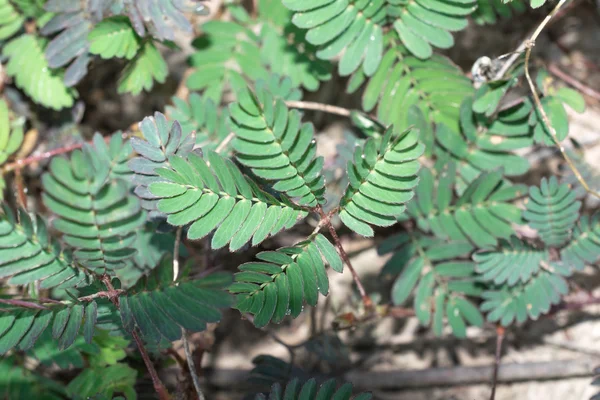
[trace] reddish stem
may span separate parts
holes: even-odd
[[[497,381],[498,377],[498,373],[501,361],[502,346],[505,335],[505,329],[501,326],[497,326],[496,331],[497,332],[496,343],[495,362],[493,371],[492,384],[492,388],[490,398],[490,400],[495,400]]]
[[[143,360],[151,376],[151,377],[155,391],[158,393],[160,400],[170,400],[171,398],[169,394],[159,378],[156,370],[144,346],[142,341],[137,333],[134,329],[131,333],[136,344],[139,350]]]
[[[336,231],[331,222],[329,215],[325,214],[325,213],[320,206],[316,210],[320,215],[325,224],[328,228],[338,252],[350,271],[353,277],[353,279],[361,296],[364,305],[367,310],[372,310],[373,306],[373,303],[366,291],[356,271],[352,265],[349,257],[345,251],[338,236]]]
[[[48,308],[40,304],[22,300],[12,299],[0,299],[0,303],[24,308],[39,309],[44,310]]]
[[[26,166],[52,157],[58,155],[70,152],[83,147],[84,143],[79,143],[68,146],[55,149],[21,159],[15,161],[11,163],[5,165],[2,169],[3,173],[9,172],[15,170],[21,169]]]

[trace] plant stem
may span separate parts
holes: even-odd
[[[2,174],[15,170],[19,170],[26,166],[52,157],[58,155],[71,152],[75,150],[83,147],[84,143],[78,143],[44,152],[36,155],[27,157],[23,159],[19,159],[11,163],[5,165],[2,169]]]
[[[185,328],[181,328],[183,346],[186,357],[189,373],[193,383],[199,400],[205,400],[205,397],[202,391],[193,359],[190,349],[189,342]],[[176,232],[173,253],[173,260],[172,264],[173,274],[173,281],[177,280],[179,273],[179,252],[181,241],[182,227],[179,227]]]
[[[205,400],[205,397],[202,391],[193,359],[192,353],[191,353],[188,339],[186,330],[182,328],[182,340],[185,354],[189,371],[199,400]]]
[[[170,400],[171,398],[169,394],[158,376],[157,372],[144,346],[142,341],[134,328],[131,333],[136,344],[139,350],[147,369],[150,373],[154,388],[157,393],[158,393],[160,400]]]
[[[215,150],[216,153],[221,153],[229,144],[234,138],[236,133],[230,132],[224,140],[219,144]]]
[[[140,353],[153,382],[154,388],[158,395],[160,400],[171,400],[171,397],[160,379],[155,368],[151,361],[143,343],[136,331],[135,326],[131,333]],[[119,300],[118,295],[120,294],[118,290],[116,290],[112,284],[110,276],[104,274],[101,279],[107,288],[108,290],[108,299],[114,304],[117,309],[119,309]]]
[[[373,309],[373,303],[366,291],[359,277],[342,245],[335,229],[331,222],[329,215],[325,214],[325,213],[320,206],[315,209],[320,214],[325,226],[327,226],[340,256],[347,266],[351,273],[354,281],[361,296],[365,308],[369,311]]]
[[[495,400],[497,382],[498,378],[498,373],[501,361],[502,346],[505,335],[505,330],[502,326],[498,326],[496,329],[497,334],[496,339],[495,364],[494,363],[492,382],[492,388],[490,398],[490,400]]]
[[[310,110],[320,111],[341,116],[348,117],[351,115],[351,110],[341,107],[320,103],[315,102],[299,101],[294,101],[290,100],[285,102],[286,105],[291,108]]]
[[[531,53],[536,40],[553,16],[555,16],[567,0],[560,0],[559,2],[548,16],[540,24],[526,44],[525,63],[525,75],[535,102],[536,108],[542,117],[543,122],[548,130],[553,141],[561,153],[566,162],[585,191],[591,195],[600,198],[600,193],[597,192],[591,189],[573,162],[567,154],[564,147],[557,138],[556,130],[552,125],[548,116],[541,103],[541,101],[530,74],[529,68]]]

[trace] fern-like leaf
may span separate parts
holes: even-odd
[[[543,270],[531,278],[525,285],[520,283],[512,287],[505,285],[498,289],[486,291],[482,295],[484,301],[479,308],[484,312],[488,312],[487,320],[491,322],[499,322],[504,326],[508,326],[514,321],[521,323],[525,321],[529,318],[535,320],[541,315],[546,313],[550,310],[551,306],[559,303],[562,296],[568,294],[568,285],[564,278],[558,274]]]
[[[0,363],[0,373],[3,378],[0,382],[0,392],[5,398],[16,399],[58,400],[63,400],[66,395],[66,391],[63,385],[42,375],[20,365],[16,355],[7,357],[3,357]]]
[[[225,87],[230,86],[237,90],[244,88],[246,80],[253,81],[268,78],[269,73],[263,65],[260,53],[259,38],[252,30],[233,22],[219,21],[210,21],[202,26],[205,36],[200,37],[194,44],[198,50],[190,58],[190,63],[195,69],[185,82],[191,90],[203,90],[206,97],[211,99],[218,105],[221,101]]]
[[[288,202],[282,202],[262,191],[250,180],[242,175],[240,171],[231,161],[220,156],[216,152],[208,151],[205,159],[193,153],[188,155],[187,161],[177,156],[169,158],[172,169],[159,168],[156,172],[163,177],[165,181],[153,183],[149,186],[149,191],[158,201],[158,210],[168,216],[167,222],[176,226],[191,224],[186,236],[192,240],[201,239],[217,227],[211,243],[212,249],[218,249],[229,243],[231,252],[237,250],[252,239],[253,246],[285,228],[289,228],[295,224],[297,220],[306,216],[307,212]]]
[[[560,252],[562,261],[571,267],[579,271],[583,270],[586,263],[593,263],[597,261],[600,256],[600,214],[596,214],[592,217],[582,216],[577,225],[574,227],[572,236],[569,242]]]
[[[280,0],[259,0],[259,18],[263,23],[260,31],[261,45],[261,54],[264,64],[268,65],[272,73],[289,77],[295,87],[303,87],[310,91],[315,91],[320,87],[320,82],[331,79],[331,64],[327,61],[322,60],[315,57],[316,47],[305,40],[305,32],[289,22],[291,18],[291,12],[284,6]]]
[[[137,250],[131,247],[136,236],[134,231],[145,222],[146,214],[141,211],[139,200],[130,194],[128,183],[121,179],[112,178],[113,169],[107,154],[101,151],[102,146],[85,145],[82,152],[78,150],[72,153],[70,161],[64,158],[52,158],[48,173],[44,174],[42,181],[44,190],[43,199],[46,207],[58,217],[53,223],[54,227],[64,234],[63,238],[66,243],[75,248],[74,258],[88,269],[98,273],[114,273],[115,269],[123,268]],[[122,149],[117,149],[117,155],[121,156]],[[95,141],[103,141],[98,134]]]
[[[235,283],[229,287],[229,291],[237,295],[237,303],[236,308],[243,313],[250,313],[254,315],[254,324],[258,327],[264,326],[271,322],[280,323],[287,314],[295,318],[301,313],[304,307],[304,302],[312,306],[316,306],[319,293],[325,296],[329,290],[329,283],[326,271],[321,256],[335,269],[341,272],[341,261],[336,251],[328,240],[319,234],[316,238],[299,243],[291,247],[281,248],[276,251],[261,252],[257,256],[259,261],[242,264],[239,268],[241,272],[234,275]]]
[[[549,180],[543,177],[540,188],[534,186],[530,187],[529,194],[529,198],[523,216],[532,228],[537,230],[540,237],[548,246],[558,247],[567,242],[571,235],[571,232],[579,216],[579,210],[581,207],[581,202],[576,200],[576,195],[567,185],[558,183],[557,178],[553,176]]]
[[[286,0],[282,3],[296,13],[292,20],[295,25],[308,31],[306,38],[309,43],[320,47],[316,54],[321,59],[331,59],[344,51],[339,64],[339,72],[343,76],[353,73],[361,66],[365,75],[370,76],[375,72],[381,63],[384,44],[383,26],[391,21],[400,41],[413,54],[421,59],[429,58],[432,54],[432,47],[449,48],[455,43],[449,31],[463,30],[467,25],[466,17],[475,9],[475,0],[460,1],[460,3],[434,2],[424,0],[409,2],[390,2],[382,0],[369,1],[325,0],[310,1]]]
[[[93,398],[108,399],[113,399],[115,393],[118,393],[128,400],[135,400],[137,397],[134,387],[136,381],[137,371],[122,362],[105,367],[94,367],[85,369],[67,385],[67,391],[73,400],[84,400]]]
[[[0,354],[5,354],[14,347],[24,351],[32,348],[40,336],[47,328],[51,330],[53,338],[58,341],[58,346],[60,350],[66,349],[72,345],[82,328],[87,342],[91,343],[97,319],[97,305],[95,301],[87,303],[74,303],[66,305],[39,306],[38,309],[22,308],[11,306],[3,306],[3,312],[0,318]]]
[[[133,149],[140,155],[127,163],[129,167],[134,173],[133,182],[136,186],[135,192],[141,199],[142,207],[150,211],[152,215],[157,213],[157,199],[148,191],[148,187],[151,183],[163,180],[155,171],[158,167],[169,167],[168,159],[175,154],[184,158],[193,150],[196,140],[194,131],[184,135],[180,124],[176,120],[171,126],[163,114],[156,112],[153,117],[147,117],[139,124],[139,128],[145,140],[133,137],[130,141]]]
[[[166,257],[162,266],[143,279],[125,294],[119,296],[120,314],[125,330],[131,332],[137,327],[147,342],[158,343],[165,341],[171,342],[181,338],[182,327],[191,332],[197,332],[206,329],[206,324],[220,321],[221,315],[220,309],[231,306],[231,299],[223,289],[231,283],[231,275],[226,273],[215,273],[194,281],[184,279],[173,283],[173,274],[170,260]]]
[[[26,17],[19,12],[18,8],[14,6],[9,0],[0,0],[0,40],[5,40],[9,38],[18,32],[24,24]]]
[[[264,179],[275,182],[273,188],[295,199],[300,206],[314,207],[324,202],[325,181],[321,174],[324,161],[322,157],[316,157],[316,143],[313,125],[308,123],[302,124],[300,114],[297,110],[289,111],[283,100],[276,98],[266,90],[258,90],[256,94],[245,88],[238,95],[239,101],[229,106],[232,119],[232,128],[236,135],[233,146],[237,153],[236,157],[240,163],[250,168],[255,175]]]
[[[414,189],[418,182],[417,174],[420,168],[418,158],[423,154],[424,145],[418,141],[418,131],[413,129],[398,134],[391,126],[386,132],[378,147],[374,139],[369,139],[362,148],[355,148],[354,161],[348,163],[347,171],[349,180],[349,185],[340,202],[340,208],[339,217],[347,227],[364,236],[373,236],[374,232],[369,224],[379,226],[389,226],[395,224],[398,218],[406,209],[405,205],[414,195]]]
[[[267,399],[274,400],[365,400],[373,399],[371,393],[362,393],[353,395],[352,390],[352,384],[346,383],[338,388],[335,379],[329,380],[318,386],[315,379],[311,379],[302,385],[298,379],[294,379],[286,384],[285,389],[278,383],[273,385]],[[266,395],[260,394],[255,397],[255,400],[267,400]]]
[[[523,13],[526,9],[525,1],[523,0],[499,1],[477,0],[477,8],[472,15],[473,20],[478,24],[493,24],[497,22],[499,16],[503,18],[509,18],[512,16]]]
[[[130,93],[137,96],[142,90],[146,91],[150,91],[154,85],[155,81],[159,83],[164,83],[168,74],[168,67],[164,59],[161,54],[151,41],[147,41],[136,55],[128,64],[123,71],[118,83],[118,93]]]
[[[70,253],[64,252],[56,241],[51,239],[44,221],[38,215],[33,219],[26,213],[21,210],[19,214],[19,223],[17,223],[11,210],[4,206],[4,214],[0,216],[0,277],[4,278],[9,277],[8,283],[14,285],[25,285],[41,280],[40,288],[46,289],[55,287],[62,288],[80,287],[89,285],[93,279],[85,271],[76,267],[72,261]]]
[[[481,116],[472,112],[473,98],[468,98],[462,103],[460,117],[461,133],[457,133],[442,124],[438,125],[436,132],[437,143],[441,146],[436,149],[441,152],[448,152],[451,158],[458,161],[457,167],[462,178],[467,178],[478,175],[483,171],[491,171],[498,168],[503,168],[503,172],[508,176],[516,176],[524,174],[529,168],[529,163],[527,159],[513,153],[512,151],[533,145],[533,139],[531,129],[526,118],[514,123],[512,118],[519,117],[528,105],[522,104],[500,114],[498,119],[490,124]]]
[[[514,232],[511,223],[518,224],[522,223],[521,210],[509,202],[520,197],[525,193],[525,186],[506,184],[503,180],[502,172],[498,170],[482,173],[470,184],[459,198],[453,202],[453,183],[455,179],[456,169],[454,163],[444,165],[437,173],[437,187],[434,183],[434,173],[428,169],[422,169],[420,176],[420,183],[416,190],[416,200],[408,204],[408,213],[416,219],[419,228],[426,232],[432,232],[438,237],[461,241],[469,240],[480,248],[495,246],[498,238],[509,238]]]
[[[20,88],[36,102],[46,107],[58,110],[67,107],[71,107],[77,94],[74,90],[66,87],[63,81],[62,72],[50,68],[44,56],[44,51],[47,41],[28,34],[24,34],[10,41],[3,49],[3,55],[9,59],[6,65],[6,73],[14,78],[16,85]]]
[[[214,150],[227,136],[230,132],[230,123],[228,110],[219,108],[212,99],[200,95],[196,93],[191,93],[187,102],[177,97],[172,98],[173,106],[167,106],[166,111],[170,118],[177,121],[181,124],[182,132],[185,137],[195,131],[197,146],[208,150]]]
[[[474,246],[467,242],[448,241],[412,234],[399,234],[386,239],[377,250],[382,254],[394,250],[392,258],[386,263],[382,271],[382,276],[397,276],[393,284],[391,296],[394,304],[399,305],[405,302],[414,291],[413,307],[420,323],[427,326],[431,325],[436,335],[441,335],[444,325],[444,316],[456,337],[466,337],[466,323],[477,326],[483,326],[483,317],[476,307],[466,296],[480,296],[481,290],[476,281],[475,264],[467,259]]]
[[[397,37],[392,33],[386,36],[386,47],[380,64],[369,79],[360,71],[353,75],[346,90],[350,93],[354,93],[366,82],[362,98],[363,111],[369,112],[377,107],[377,118],[388,124],[394,124],[400,131],[415,123],[411,108],[417,105],[429,123],[443,123],[454,131],[459,132],[459,124],[460,106],[464,99],[473,95],[472,81],[465,77],[461,70],[443,56],[435,55],[427,60],[421,60],[407,54],[405,49],[400,45]]]
[[[509,241],[501,241],[498,249],[486,250],[474,254],[473,259],[477,264],[476,271],[487,281],[492,281],[496,284],[501,284],[505,283],[509,286],[514,286],[519,283],[526,283],[536,274],[541,270],[549,265],[549,255],[547,249],[536,249],[529,245],[512,236]]]
[[[110,59],[115,57],[124,58],[129,60],[133,58],[141,47],[141,39],[136,33],[127,18],[123,16],[116,16],[105,19],[95,26],[88,36],[88,40],[90,44],[89,52],[105,59]]]

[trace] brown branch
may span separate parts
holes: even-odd
[[[48,308],[38,303],[15,299],[0,299],[0,303],[14,306],[23,308],[27,308],[45,310]]]
[[[531,77],[529,67],[532,50],[535,44],[535,41],[554,15],[556,15],[567,0],[560,0],[559,2],[552,11],[542,22],[535,31],[531,38],[527,41],[525,57],[525,75],[531,92],[533,96],[536,108],[542,117],[543,122],[548,130],[553,141],[561,153],[566,162],[579,182],[588,194],[600,198],[600,193],[597,192],[591,189],[571,159],[566,152],[564,147],[557,138],[556,130],[552,125],[548,116],[541,103],[541,101]]]
[[[20,169],[28,165],[50,158],[54,156],[71,152],[75,150],[83,147],[84,143],[78,143],[44,152],[39,154],[20,159],[8,164],[5,164],[2,170],[2,174],[15,170]]]
[[[340,256],[347,266],[351,273],[354,281],[360,294],[366,310],[369,311],[373,309],[373,303],[366,291],[357,273],[352,264],[348,255],[345,251],[335,229],[330,220],[330,216],[326,214],[320,206],[315,209],[319,214],[325,226],[327,226]]]
[[[98,298],[103,298],[112,299],[113,297],[117,297],[126,292],[124,289],[116,289],[112,291],[103,291],[95,293],[91,295],[85,296],[78,298],[79,301],[92,301]]]
[[[599,92],[579,81],[560,69],[555,63],[549,64],[548,70],[553,74],[573,87],[578,90],[585,95],[590,97],[596,100],[600,101],[600,92]]]
[[[301,101],[295,101],[289,100],[284,103],[289,107],[292,108],[310,110],[320,111],[328,113],[342,116],[346,117],[350,117],[351,113],[351,110],[341,107],[320,103],[315,102]]]
[[[495,400],[497,382],[498,380],[498,373],[500,366],[501,360],[502,346],[505,335],[505,329],[501,326],[496,327],[496,340],[495,361],[493,370],[492,381],[492,387],[491,391],[490,400]]]
[[[134,328],[131,333],[136,344],[139,350],[143,360],[151,376],[153,384],[155,390],[159,396],[160,400],[170,400],[171,398],[169,394],[158,376],[157,372],[145,348],[141,339]]]

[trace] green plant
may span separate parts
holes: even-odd
[[[593,189],[598,174],[574,151],[562,148],[569,135],[568,108],[582,114],[586,101],[577,91],[561,86],[543,68],[530,78],[531,41],[515,53],[526,52],[524,63],[518,56],[480,59],[473,70],[475,82],[438,50],[455,46],[453,33],[466,29],[470,20],[486,25],[544,5],[547,1],[417,0],[257,0],[252,7],[241,1],[227,1],[216,11],[218,16],[197,26],[196,15],[203,13],[204,5],[175,0],[81,1],[0,0],[0,37],[7,88],[0,102],[0,200],[0,278],[5,279],[0,300],[1,387],[6,398],[136,398],[144,372],[131,349],[136,346],[160,399],[169,399],[175,388],[163,385],[158,372],[167,356],[175,358],[186,378],[176,392],[186,398],[203,397],[187,335],[210,330],[226,310],[251,321],[257,329],[299,318],[307,307],[333,313],[331,327],[318,332],[314,317],[309,339],[290,346],[269,331],[290,353],[290,363],[268,356],[257,357],[254,379],[272,388],[255,399],[339,400],[372,398],[323,375],[340,375],[335,366],[351,364],[345,341],[336,332],[383,319],[412,316],[439,336],[448,333],[464,339],[471,330],[497,328],[500,348],[504,330],[560,309],[570,291],[569,278],[597,261],[600,254],[600,218],[584,195],[600,196]],[[29,156],[36,133],[47,142],[63,140],[54,125],[85,126],[86,122],[54,112],[91,99],[85,77],[110,61],[121,68],[113,88],[117,94],[151,92],[176,70],[164,53],[180,51],[178,30],[193,35],[186,73],[171,104],[127,129],[108,135],[94,134],[88,142],[68,144]],[[364,237],[387,259],[374,288],[363,283],[344,244],[347,238]],[[532,163],[522,150],[558,146],[570,175],[545,177],[528,187]],[[358,296],[334,312],[318,298],[334,295],[329,272],[350,273]],[[336,158],[322,151],[321,112],[348,118]],[[308,91],[329,99],[343,78],[346,94],[360,110],[302,100]],[[306,372],[294,364],[299,349],[322,359]],[[554,18],[566,1],[560,0],[548,16]],[[181,339],[186,360],[172,347]],[[532,92],[524,95],[519,88],[525,80]],[[547,18],[533,36],[533,42],[548,22]]]

